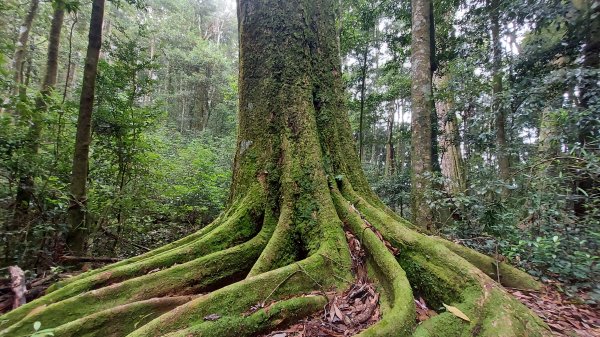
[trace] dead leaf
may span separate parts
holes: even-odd
[[[447,311],[460,318],[468,322],[470,322],[470,318],[464,314],[461,310],[453,306],[443,304]]]

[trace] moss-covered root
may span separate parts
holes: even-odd
[[[358,335],[362,337],[381,336],[407,336],[412,332],[415,321],[415,306],[411,288],[405,273],[392,255],[378,237],[368,228],[358,214],[352,211],[349,204],[338,192],[333,192],[333,197],[339,217],[344,220],[366,249],[370,262],[374,266],[376,278],[382,289],[382,296],[387,302],[386,306],[382,306],[384,318]]]
[[[243,278],[266,244],[271,233],[264,227],[260,234],[246,243],[179,265],[154,273],[149,274],[78,295],[50,305],[38,307],[32,311],[24,318],[17,321],[12,319],[11,312],[4,316],[10,326],[4,330],[0,332],[0,336],[20,336],[36,321],[44,322],[46,327],[52,328],[106,309],[133,302],[176,294],[190,294],[213,289]]]
[[[322,309],[327,304],[327,298],[319,295],[308,295],[294,298],[274,303],[247,316],[243,315],[237,315],[222,317],[215,321],[211,321],[203,322],[188,328],[167,334],[163,337],[191,337],[195,336],[210,337],[224,337],[253,336],[287,326]]]
[[[532,290],[538,290],[542,287],[541,283],[537,281],[530,275],[504,262],[498,262],[494,259],[469,248],[441,238],[433,238],[437,241],[453,252],[466,260],[482,271],[491,278],[495,280],[499,280],[502,285],[514,288]]]
[[[122,265],[116,265],[103,272],[91,274],[86,277],[81,277],[42,297],[6,314],[0,324],[0,328],[6,327],[9,323],[19,321],[36,308],[63,301],[88,291],[99,289],[104,286],[146,275],[151,272],[166,269],[177,264],[182,265],[191,260],[197,260],[214,252],[219,252],[249,239],[259,231],[262,225],[261,214],[254,210],[244,207],[241,207],[217,228],[207,233],[199,239],[141,260]],[[268,226],[263,229],[268,232],[273,228]]]
[[[100,335],[99,331],[102,331],[102,337],[121,337],[126,335],[164,313],[171,310],[192,300],[198,296],[177,296],[171,297],[154,298],[119,306],[102,311],[68,323],[55,328],[53,332],[55,336],[66,337],[95,337]]]
[[[294,261],[297,254],[298,247],[292,240],[292,208],[289,206],[284,206],[281,211],[273,234],[267,245],[254,265],[246,277],[249,278],[288,264]]]
[[[349,200],[372,222],[381,224],[380,227],[386,227],[388,232],[396,232],[395,236],[402,237],[406,244],[410,245],[418,241],[425,242],[430,242],[435,241],[469,262],[494,280],[498,280],[496,265],[496,261],[492,258],[477,252],[467,247],[461,246],[441,238],[423,235],[415,231],[411,230],[414,226],[405,220],[398,220],[377,207],[374,207],[364,199],[348,188],[343,188],[344,196]],[[537,290],[541,288],[541,284],[530,275],[520,270],[505,263],[499,263],[498,266],[500,274],[500,283],[505,286],[523,289]]]
[[[130,337],[149,337],[160,336],[203,323],[206,316],[214,314],[224,317],[235,317],[247,311],[253,306],[286,297],[305,293],[322,288],[329,288],[335,286],[343,286],[333,274],[337,271],[332,269],[329,261],[317,253],[302,261],[249,278],[210,293],[175,309],[161,316],[127,336]],[[331,255],[333,251],[321,252]]]
[[[463,302],[452,304],[468,317],[471,321],[465,321],[448,311],[427,320],[418,326],[413,336],[418,337],[472,336],[501,337],[519,337],[524,336],[533,337],[552,336],[551,332],[539,318],[531,313],[528,309],[501,289],[490,285],[483,293],[475,292],[465,292]]]
[[[418,336],[514,336],[545,336],[550,334],[547,326],[533,313],[503,290],[498,284],[480,270],[463,258],[450,250],[437,239],[417,233],[366,203],[361,203],[358,208],[370,223],[377,228],[390,243],[400,250],[397,260],[406,272],[412,287],[424,297],[430,306],[437,309],[446,304],[456,307],[470,318],[470,322],[465,322],[452,313],[447,312],[426,321],[418,327],[415,333]]]
[[[260,188],[256,186],[243,198],[233,204],[226,212],[222,214],[210,224],[196,232],[181,239],[152,250],[143,254],[97,269],[92,270],[58,282],[49,287],[46,291],[47,294],[51,293],[73,283],[88,283],[88,280],[100,279],[104,280],[108,274],[112,274],[121,267],[128,266],[141,261],[148,260],[164,253],[179,249],[189,244],[200,244],[200,241],[214,230],[226,224],[233,224],[237,221],[247,220],[247,216],[255,212],[262,209],[262,203],[263,199]],[[195,256],[190,251],[188,260],[199,257],[208,253],[202,251],[202,247],[197,247],[198,251]],[[208,252],[213,252],[220,247],[213,247]],[[158,265],[150,269],[165,267]],[[193,246],[186,249],[194,250]],[[135,270],[142,268],[127,268]],[[204,243],[207,248],[211,246]],[[103,276],[96,275],[103,273]],[[221,249],[225,246],[221,244]],[[243,223],[238,225],[244,225]]]

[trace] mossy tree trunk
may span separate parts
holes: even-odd
[[[383,319],[362,332],[360,336],[455,336],[467,334],[493,336],[547,335],[548,331],[541,321],[509,295],[486,274],[496,278],[499,269],[501,282],[515,287],[534,288],[539,284],[524,273],[503,264],[497,270],[492,259],[447,241],[420,233],[413,226],[390,211],[374,196],[366,182],[353,143],[345,109],[335,25],[336,0],[291,1],[269,0],[238,0],[240,42],[239,109],[239,131],[229,207],[216,221],[194,234],[140,256],[74,277],[53,286],[46,295],[0,318],[0,337],[31,334],[34,322],[39,321],[43,328],[54,328],[55,336],[255,336],[283,326],[321,309],[327,298],[314,294],[315,290],[344,289],[352,282],[350,253],[345,238],[344,227],[353,232],[367,251],[370,276],[379,287]],[[443,313],[416,327],[413,290],[435,307],[445,303],[459,307],[472,321],[466,322],[449,313]],[[376,228],[400,253],[395,257],[371,229]],[[274,302],[271,306],[249,313],[250,308]],[[209,315],[218,315],[219,319],[210,322],[203,318]]]

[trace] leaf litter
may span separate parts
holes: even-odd
[[[374,285],[367,277],[366,260],[366,254],[360,242],[350,231],[346,231],[346,238],[350,249],[352,261],[352,269],[355,276],[355,281],[344,293],[330,292],[325,293],[329,301],[322,311],[314,314],[285,329],[269,333],[264,337],[319,337],[323,336],[338,337],[343,337],[356,335],[381,319],[381,314],[379,306],[379,296]]]
[[[551,329],[556,336],[581,337],[595,337],[600,336],[600,312],[597,307],[577,303],[558,291],[551,285],[547,285],[540,291],[532,291],[510,288],[506,288],[511,294],[537,314]]]

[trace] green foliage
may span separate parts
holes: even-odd
[[[203,226],[217,216],[226,204],[232,164],[237,97],[235,12],[227,11],[219,0],[200,3],[184,0],[167,2],[157,0],[143,3],[139,1],[117,1],[108,3],[106,9],[107,20],[97,78],[90,150],[87,211],[92,231],[90,255],[131,256],[143,251],[143,246],[154,247],[174,240]],[[87,21],[82,19],[91,9],[79,1],[61,0],[42,4],[30,36],[33,41],[45,41],[49,24],[48,18],[55,5],[65,5],[68,13],[65,27],[73,27],[73,36],[62,34],[57,89],[48,97],[45,111],[36,111],[34,102],[44,66],[45,54],[31,48],[31,76],[26,96],[3,98],[4,108],[0,120],[0,220],[8,226],[1,228],[0,251],[5,263],[16,263],[26,268],[42,270],[56,263],[64,252],[63,241],[67,230],[66,215],[69,204],[69,183],[79,98],[80,73],[87,40]],[[0,20],[4,24],[0,33],[0,91],[6,93],[13,85],[8,61],[3,55],[12,55],[14,46],[9,29],[16,28],[23,10],[10,1],[1,5]],[[33,199],[29,205],[25,225],[13,223],[14,198],[19,178],[32,175],[34,182]],[[190,120],[201,107],[211,115],[202,131],[187,124],[180,128],[182,120]],[[43,128],[37,151],[31,152],[29,126],[37,120]],[[69,60],[73,63],[70,68],[73,73],[67,75],[65,66]],[[186,112],[181,120],[181,108]],[[201,17],[201,25],[194,21]],[[34,47],[44,50],[44,45]]]

